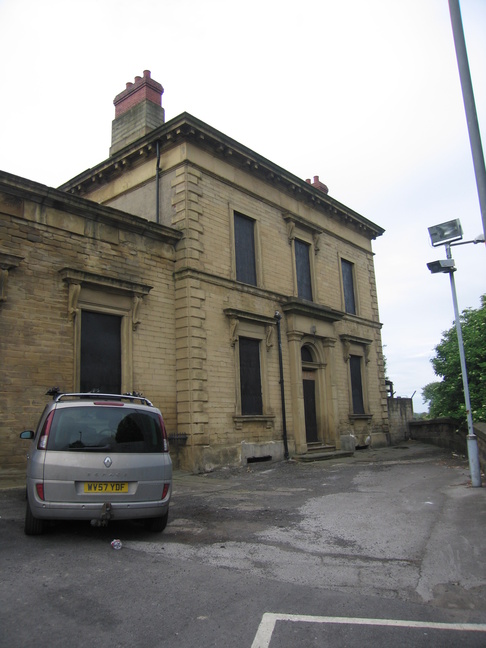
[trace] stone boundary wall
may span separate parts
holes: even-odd
[[[467,455],[467,427],[464,425],[459,426],[451,419],[442,418],[429,420],[413,421],[409,421],[409,429],[410,439],[416,440],[431,444]],[[486,468],[486,423],[474,423],[474,432],[477,436],[480,465],[483,472]]]
[[[409,439],[409,430],[408,425],[413,419],[413,403],[411,398],[387,398],[390,438],[390,444],[393,445]]]
[[[175,299],[173,287],[173,273],[178,232],[165,226],[80,199],[26,180],[0,172],[0,365],[3,371],[0,387],[0,472],[13,476],[24,472],[28,445],[18,437],[23,430],[33,430],[47,401],[46,390],[54,385],[67,392],[79,390],[79,369],[81,321],[83,311],[113,314],[119,318],[121,335],[122,391],[140,391],[162,410],[169,435],[177,431],[175,321]]]

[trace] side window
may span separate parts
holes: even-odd
[[[346,260],[342,259],[341,260],[343,287],[345,311],[351,314],[356,314],[356,306],[354,280],[354,264]]]
[[[353,414],[365,414],[363,393],[362,372],[362,356],[350,355],[349,360],[352,396]]]
[[[294,242],[295,248],[295,256],[298,297],[304,299],[311,301],[313,300],[310,261],[310,245],[296,238]]]
[[[81,315],[80,381],[80,391],[86,392],[96,389],[103,393],[121,393],[121,317],[114,315],[82,310]]]
[[[240,337],[239,342],[240,385],[241,393],[241,415],[263,415],[263,407],[260,360],[260,341],[255,339]]]
[[[255,248],[255,221],[237,212],[234,212],[234,229],[236,272],[236,279],[241,282],[253,285],[257,285],[256,261]]]

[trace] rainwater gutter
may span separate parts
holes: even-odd
[[[159,212],[160,212],[159,188],[160,166],[160,144],[157,139],[156,148],[157,153],[156,172],[156,176],[155,180],[156,188],[156,222],[159,223],[160,221],[160,216]]]

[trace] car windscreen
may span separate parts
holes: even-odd
[[[59,408],[55,410],[49,435],[47,449],[51,451],[80,451],[120,453],[149,453],[162,452],[163,446],[163,440],[160,419],[157,413],[147,412],[125,406],[110,406],[94,405],[77,407]]]

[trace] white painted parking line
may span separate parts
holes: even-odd
[[[264,613],[262,619],[253,642],[251,648],[268,648],[277,622],[282,621],[306,623],[331,624],[360,625],[389,627],[406,628],[433,629],[438,630],[486,632],[486,624],[442,623],[413,621],[407,620],[362,618],[344,617],[335,617],[300,615],[269,613]]]

